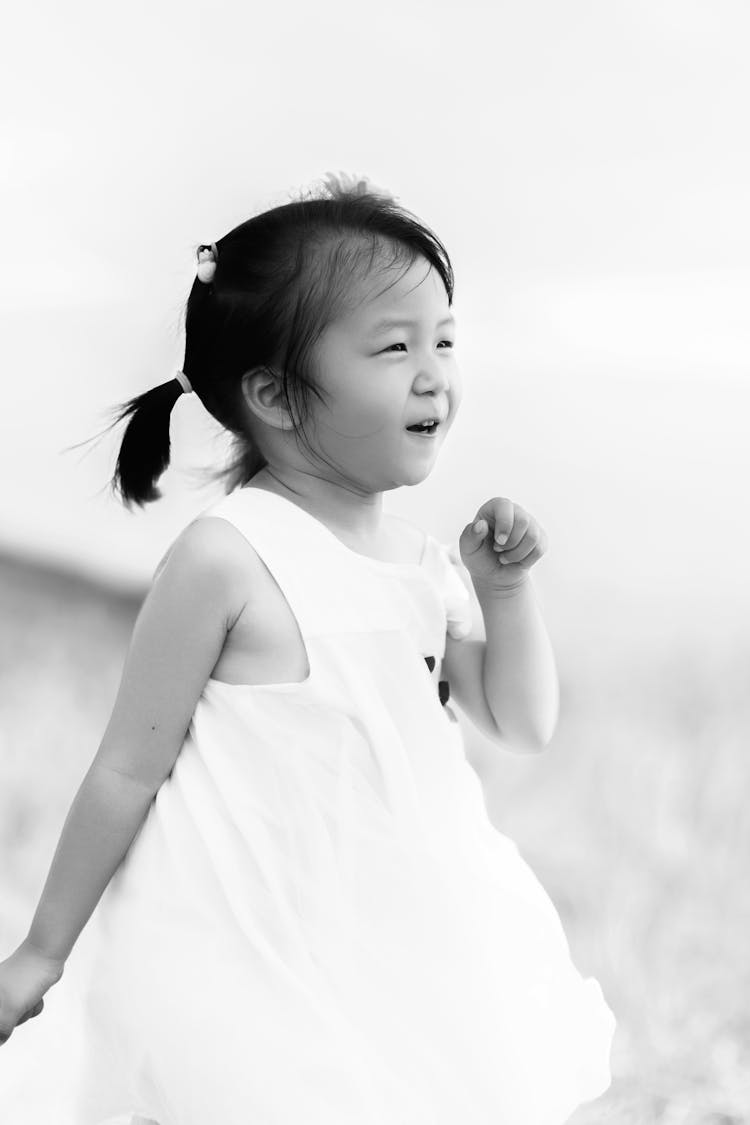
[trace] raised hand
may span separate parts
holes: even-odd
[[[527,580],[529,570],[547,550],[548,539],[543,527],[523,508],[506,497],[495,497],[482,504],[472,521],[466,525],[458,541],[462,562],[474,580],[486,587],[506,590],[523,584]]]

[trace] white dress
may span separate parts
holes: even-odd
[[[492,826],[440,673],[446,632],[462,637],[471,629],[469,596],[457,570],[460,557],[428,534],[419,565],[375,561],[346,547],[324,524],[284,497],[245,486],[203,512],[228,520],[250,541],[287,598],[306,645],[310,674],[302,682],[235,686],[209,679],[196,707],[183,747],[122,864],[108,886],[42,1015],[19,1028],[0,1052],[0,1070],[21,1073],[31,1051],[34,1076],[50,1075],[48,1089],[8,1090],[3,1125],[94,1125],[138,1113],[163,1125],[562,1125],[577,1106],[607,1089],[614,1020],[597,982],[576,972],[556,909],[514,844]],[[52,1095],[57,1114],[44,1118],[42,1105]]]

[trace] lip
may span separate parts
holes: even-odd
[[[440,429],[442,428],[447,420],[447,414],[445,415],[434,415],[433,419],[436,423],[432,433],[422,433],[418,431],[412,431],[408,430],[408,426],[404,426],[406,431],[417,436],[428,437],[435,437]],[[424,416],[423,417],[407,425],[414,425],[418,424],[423,420]]]
[[[431,433],[427,432],[409,431],[407,428],[405,431],[409,436],[423,439],[434,440],[438,433],[441,424],[438,424]]]
[[[412,425],[421,423],[426,418],[431,418],[437,422],[437,425],[435,431],[446,422],[449,414],[449,409],[442,408],[442,410],[433,408],[434,413],[424,413],[417,417],[412,423],[408,423],[407,425]]]

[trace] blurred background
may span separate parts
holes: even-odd
[[[458,711],[494,824],[517,841],[559,909],[580,971],[598,978],[618,1018],[611,1091],[573,1116],[573,1125],[728,1125],[750,1121],[750,964],[750,821],[745,812],[750,776],[748,517],[750,370],[750,150],[747,127],[750,9],[740,0],[574,0],[385,2],[361,13],[338,0],[270,6],[135,1],[126,7],[44,0],[13,8],[1,80],[6,87],[0,126],[4,222],[0,298],[5,374],[0,434],[0,957],[24,936],[71,799],[99,744],[114,698],[133,623],[159,558],[186,523],[221,495],[197,471],[223,461],[228,447],[194,395],[181,398],[172,415],[173,464],[162,480],[163,500],[130,514],[107,491],[122,430],[85,449],[65,450],[104,429],[111,406],[168,378],[183,362],[182,310],[195,272],[195,248],[334,170],[367,174],[433,227],[449,249],[456,272],[457,355],[464,380],[464,403],[433,474],[420,486],[387,496],[385,506],[451,543],[489,495],[507,495],[531,511],[547,530],[551,547],[533,575],[558,658],[562,695],[559,729],[547,752],[526,759],[492,747]]]

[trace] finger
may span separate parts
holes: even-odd
[[[461,550],[470,554],[480,551],[489,534],[489,525],[487,520],[482,518],[476,517],[471,524],[468,524],[462,533],[459,542]]]
[[[516,507],[512,529],[506,541],[502,539],[502,533],[498,539],[498,533],[496,528],[494,549],[502,550],[503,553],[514,549],[521,543],[525,536],[532,521],[531,517],[521,509]]]
[[[515,563],[510,562],[510,565],[516,565],[524,569],[527,569],[534,565],[544,553],[538,543],[529,553]],[[502,555],[497,558],[501,564],[505,563],[505,558]]]
[[[500,562],[513,563],[519,563],[526,559],[535,550],[539,550],[538,558],[546,551],[546,534],[539,528],[532,525],[517,546],[509,550],[504,550],[499,557]]]
[[[494,518],[494,541],[502,544],[506,543],[512,531],[516,512],[519,511],[510,499],[499,497],[492,500],[488,506],[491,514]]]
[[[27,1010],[17,1022],[18,1026],[29,1019],[39,1015],[43,1009],[44,1005],[43,999],[31,1008],[32,1009]]]
[[[531,553],[522,560],[518,565],[524,569],[528,569],[535,565],[544,554],[545,553],[538,545]]]

